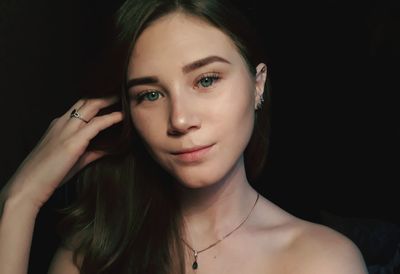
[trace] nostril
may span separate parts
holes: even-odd
[[[192,130],[198,129],[201,127],[201,123],[199,118],[194,116],[187,116],[183,118],[181,116],[179,119],[171,120],[168,127],[168,134],[173,135],[183,135]]]
[[[171,128],[171,129],[168,130],[168,135],[173,136],[180,136],[184,134],[185,133],[184,131]]]
[[[187,124],[183,126],[170,126],[168,131],[168,135],[175,136],[179,136],[184,135],[193,130],[200,129],[201,127],[199,123],[194,123],[189,125]]]

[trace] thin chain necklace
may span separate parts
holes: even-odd
[[[258,201],[259,197],[259,193],[257,193],[257,197],[253,206],[248,214],[244,220],[235,228],[230,232],[225,235],[220,239],[213,243],[207,247],[201,250],[196,250],[189,245],[183,238],[181,238],[184,243],[193,253],[194,257],[194,261],[191,268],[195,270],[198,269],[198,263],[197,259],[198,255],[199,254],[215,246],[223,240],[229,236],[234,232],[240,228],[247,220],[250,216]]]

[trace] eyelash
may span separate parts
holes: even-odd
[[[196,86],[198,86],[202,80],[209,78],[213,81],[211,85],[212,85],[220,80],[221,78],[220,74],[216,72],[210,72],[212,73],[207,73],[200,76],[200,77],[196,82]],[[154,93],[158,93],[161,94],[159,91],[155,90],[149,90],[141,93],[136,96],[135,95],[135,100],[136,100],[138,104],[142,102],[148,94]],[[207,88],[209,87],[205,87],[203,88]]]
[[[216,72],[210,72],[212,73],[207,73],[200,76],[200,78],[196,81],[196,85],[197,85],[203,80],[209,78],[213,80],[213,85],[216,81],[217,83],[221,78],[220,74]]]

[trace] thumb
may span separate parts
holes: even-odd
[[[76,166],[78,169],[78,171],[90,163],[106,155],[107,153],[104,151],[87,151],[89,152],[85,152],[80,158],[76,164]]]
[[[106,155],[107,153],[103,151],[87,151],[81,156],[68,173],[64,178],[59,186],[59,187],[69,180],[78,172],[83,168],[92,162]]]

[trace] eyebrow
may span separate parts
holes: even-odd
[[[224,63],[231,64],[229,61],[219,56],[214,56],[216,55],[212,56],[209,56],[205,58],[198,60],[186,65],[182,68],[182,72],[185,73],[185,74],[202,67],[214,62],[222,62]]]
[[[188,64],[182,67],[182,72],[185,74],[215,62],[220,62],[224,63],[231,64],[229,61],[219,56],[213,55],[214,56],[209,56],[195,61]],[[159,82],[158,78],[154,76],[147,76],[145,77],[135,78],[128,80],[126,84],[126,88],[128,89],[134,86],[139,85],[150,84],[154,84]]]

